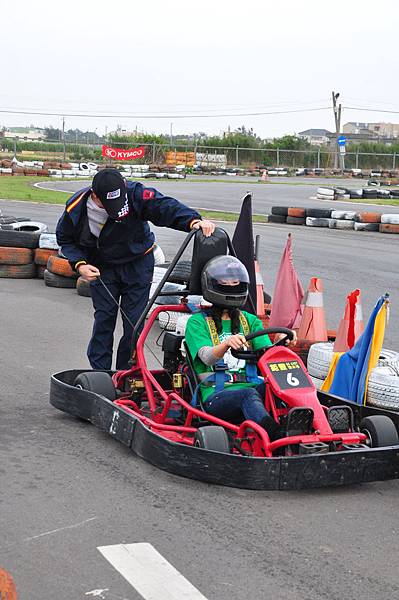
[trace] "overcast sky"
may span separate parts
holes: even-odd
[[[333,109],[273,115],[233,116],[238,113],[250,113],[331,107],[331,90],[340,91],[343,106],[399,111],[398,50],[398,3],[394,0],[336,0],[332,2],[309,0],[262,1],[156,0],[141,2],[130,0],[101,1],[97,0],[24,0],[1,8],[1,52],[0,109],[122,115],[164,114],[167,118],[96,118],[66,116],[66,129],[96,130],[100,134],[114,130],[119,123],[124,129],[169,133],[172,122],[173,134],[203,132],[218,134],[224,130],[242,125],[253,128],[262,138],[294,133],[312,127],[334,130]],[[29,125],[61,127],[62,117],[19,115],[0,112],[0,127]],[[343,121],[376,121],[399,122],[399,114],[344,109]],[[203,118],[177,118],[182,115],[207,115]],[[212,118],[211,114],[229,114]]]

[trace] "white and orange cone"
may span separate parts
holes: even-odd
[[[298,340],[307,340],[317,342],[328,341],[328,336],[323,301],[323,284],[321,279],[314,277],[310,281],[308,290],[305,296],[305,307],[297,334]]]
[[[255,264],[256,288],[256,313],[259,318],[262,319],[265,317],[264,289],[264,284],[258,261],[255,257],[254,265]]]
[[[341,319],[334,345],[334,352],[346,352],[353,347],[358,339],[364,331],[364,327],[361,300],[361,293],[360,289],[356,289],[347,296],[345,309],[343,318]]]

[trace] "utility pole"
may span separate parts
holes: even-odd
[[[342,106],[340,103],[337,107],[337,100],[341,94],[332,91],[332,97],[334,117],[336,130],[335,152],[334,155],[334,168],[337,169],[338,167],[338,154],[339,152],[338,139],[340,135],[341,121],[341,114]],[[340,156],[341,170],[342,168],[342,157]]]
[[[170,126],[170,145],[172,148],[173,140],[173,124],[171,121]]]
[[[63,157],[64,163],[66,159],[66,155],[65,138],[65,119],[63,116],[62,125],[62,131],[63,149]]]

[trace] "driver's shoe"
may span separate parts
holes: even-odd
[[[269,436],[271,442],[272,442],[285,436],[285,431],[272,417],[268,415],[261,420],[259,424],[265,429]]]

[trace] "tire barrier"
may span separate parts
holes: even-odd
[[[42,248],[37,248],[34,252],[34,261],[36,265],[45,266],[47,266],[47,263],[50,256],[57,256],[57,250],[54,250]]]
[[[61,258],[58,256],[49,256],[47,264],[47,269],[50,273],[65,277],[66,278],[70,278],[75,280],[78,278],[78,274],[73,270],[69,263],[65,258]]]
[[[306,217],[325,218],[329,219],[330,218],[331,218],[332,209],[311,208],[306,208],[305,211]]]
[[[288,207],[284,206],[273,206],[271,210],[272,210],[271,214],[273,215],[277,215],[286,217],[288,214]]]
[[[322,187],[318,187],[317,189],[317,193],[318,197],[320,195],[328,198],[332,200],[333,200],[335,195],[335,191],[334,188]]]
[[[329,219],[329,228],[332,229],[350,230],[354,229],[354,221],[352,220],[339,219],[335,219],[331,218],[333,219]]]
[[[304,217],[287,216],[286,221],[287,224],[298,225],[305,225],[306,223],[306,218]]]
[[[47,232],[47,225],[43,223],[39,222],[31,221],[21,221],[12,223],[13,230],[18,231],[32,232],[39,233],[43,233]]]
[[[291,217],[304,218],[305,216],[305,210],[304,208],[294,207],[289,207],[288,210],[288,216]]]
[[[379,223],[368,223],[356,222],[355,220],[354,225],[354,230],[357,231],[379,231]]]
[[[321,218],[308,216],[307,218],[306,216],[306,226],[319,227],[329,227],[330,218]]]
[[[91,297],[91,291],[90,282],[85,279],[79,276],[76,282],[76,287],[77,293],[81,296],[87,297]]]
[[[399,214],[384,214],[382,215],[381,216],[381,223],[384,224],[390,224],[399,225]]]
[[[46,286],[60,288],[72,288],[70,289],[76,288],[76,278],[72,278],[59,275],[51,272],[47,269],[45,269],[44,274],[44,281]]]
[[[399,213],[382,213],[366,211],[359,212],[343,210],[312,208],[289,207],[273,206],[271,215],[266,215],[269,223],[286,223],[289,225],[304,225],[312,227],[328,227],[331,229],[348,230],[397,234],[399,233]],[[282,212],[287,213],[286,217]],[[304,213],[306,218],[302,217]]]
[[[398,366],[388,365],[382,365],[374,368],[371,373],[368,382],[367,397],[366,404],[376,407],[397,411],[399,411],[399,370]]]
[[[34,254],[32,249],[23,248],[15,247],[0,247],[0,264],[5,265],[24,265],[32,263],[33,261]]]
[[[333,219],[346,220],[354,220],[356,213],[353,211],[347,211],[333,210],[331,214],[331,218]]]
[[[38,246],[40,234],[31,232],[8,231],[4,231],[0,229],[0,246],[13,247],[36,249]]]
[[[361,213],[356,213],[354,218],[355,222],[366,223],[377,223],[377,224],[381,222],[381,215],[380,213],[370,212],[359,212]]]
[[[33,263],[18,265],[0,264],[0,278],[23,279],[32,278],[36,278],[37,274],[37,266]]]
[[[39,242],[39,248],[51,249],[58,250],[59,248],[58,243],[57,245],[56,234],[54,233],[43,233],[40,235]]]
[[[280,215],[270,214],[272,215],[268,215],[268,222],[271,223],[286,223],[287,216]]]

